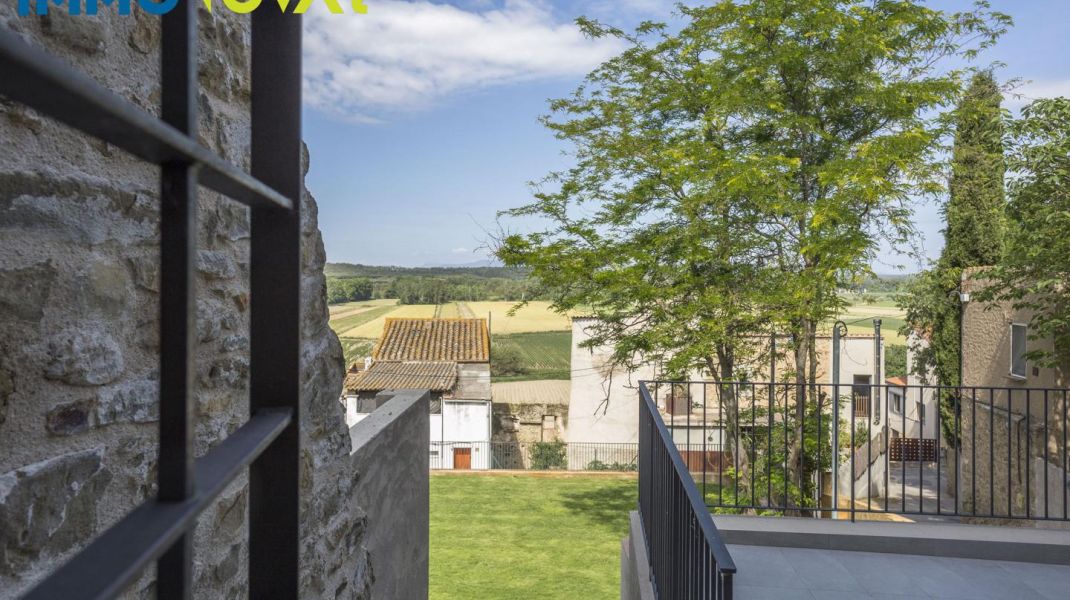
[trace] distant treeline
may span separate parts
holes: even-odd
[[[372,299],[374,292],[374,285],[370,279],[363,277],[327,277],[327,302],[332,304]]]
[[[440,304],[458,301],[516,301],[540,299],[535,286],[522,271],[497,267],[474,267],[416,268],[384,267],[344,264],[327,264],[326,269],[329,304],[370,299],[397,298],[403,304]]]

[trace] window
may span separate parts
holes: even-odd
[[[871,390],[871,375],[853,375],[852,400],[854,408],[854,416],[857,418],[867,418],[870,414]]]
[[[902,413],[903,409],[903,397],[899,391],[893,390],[891,392],[892,404],[892,408],[894,412],[898,413]]]
[[[1027,337],[1027,325],[1012,323],[1010,327],[1011,346],[1010,363],[1010,376],[1018,378],[1026,378],[1026,362],[1025,358]]]
[[[917,411],[918,419],[921,425],[924,425],[925,421],[925,405],[921,402],[917,402]]]

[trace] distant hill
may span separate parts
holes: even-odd
[[[527,272],[517,269],[499,266],[463,266],[417,267],[378,266],[344,263],[326,263],[324,270],[326,277],[366,277],[372,279],[407,277],[430,277],[434,278],[455,277],[471,277],[493,279],[502,279],[523,280],[527,278]]]

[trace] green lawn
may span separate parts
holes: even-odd
[[[637,479],[621,477],[554,477],[433,474],[430,481],[430,600],[586,599],[619,599],[620,540],[627,534],[627,514],[637,504]]]
[[[527,371],[524,375],[501,377],[495,377],[494,381],[520,381],[558,379],[570,379],[571,343],[571,331],[559,331],[557,332],[535,332],[492,336],[495,348],[513,347],[517,350]]]

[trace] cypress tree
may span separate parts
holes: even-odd
[[[997,265],[1003,251],[1006,224],[1004,182],[1005,164],[1000,90],[991,72],[981,72],[974,77],[954,114],[955,133],[948,201],[943,210],[946,224],[944,249],[934,268],[918,277],[899,302],[907,311],[907,328],[928,336],[929,348],[917,353],[916,363],[909,367],[922,374],[932,368],[940,385],[960,386],[961,334],[961,310],[957,293],[964,268]],[[945,437],[953,441],[954,397],[950,394],[940,400]]]
[[[1002,254],[1005,220],[1003,130],[1000,104],[1001,93],[992,73],[987,71],[975,75],[955,115],[956,128],[949,188],[950,196],[944,211],[947,226],[941,264],[943,268],[960,270],[967,267],[996,265]]]

